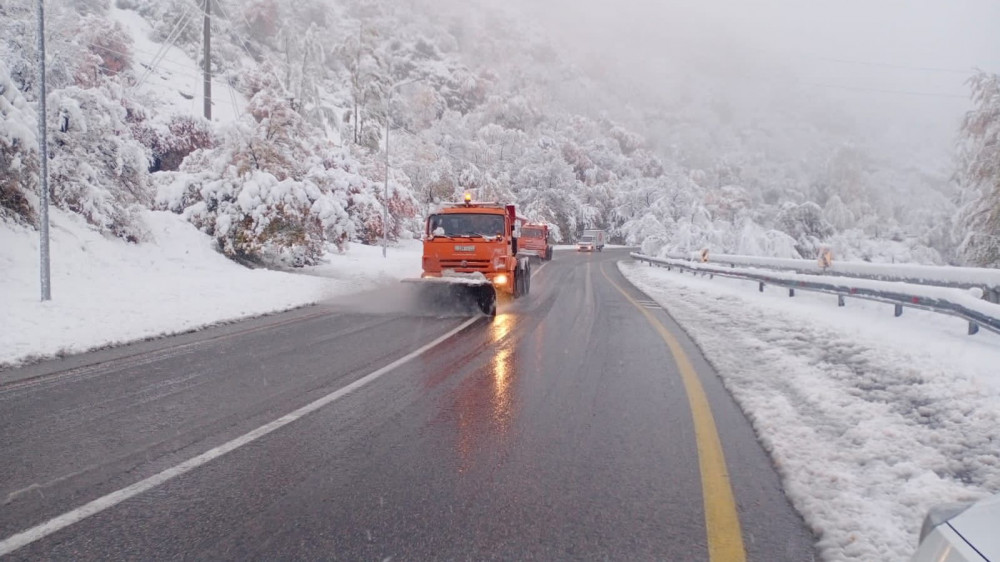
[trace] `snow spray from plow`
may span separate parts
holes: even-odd
[[[450,276],[404,279],[403,282],[416,286],[420,293],[420,298],[432,306],[445,306],[449,305],[468,306],[474,306],[484,314],[488,316],[495,316],[497,307],[497,292],[492,282],[482,275],[473,274],[468,276]]]

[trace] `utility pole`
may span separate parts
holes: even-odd
[[[39,139],[39,156],[40,162],[39,173],[40,195],[40,263],[41,301],[51,301],[50,256],[49,247],[49,195],[48,176],[46,96],[45,45],[44,14],[44,0],[37,0],[37,41],[39,96],[38,125]]]
[[[211,122],[211,60],[210,56],[211,48],[211,34],[210,30],[211,14],[211,0],[205,0],[204,10],[203,39],[204,52],[203,56],[204,60],[204,106],[203,104],[204,117]]]
[[[390,124],[391,98],[393,88],[389,87],[385,109],[386,119],[385,159],[385,175],[384,194],[383,217],[383,229],[382,252],[383,258],[387,257],[388,211],[389,199],[388,188],[390,168],[389,152],[390,148],[389,142]]]
[[[382,249],[383,259],[387,256],[388,207],[389,203],[389,197],[388,188],[390,168],[389,151],[389,140],[391,124],[390,119],[392,96],[393,91],[403,86],[416,82],[422,81],[423,77],[394,84],[387,89],[387,92],[384,110],[385,114],[385,177],[384,192]]]

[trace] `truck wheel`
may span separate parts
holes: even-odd
[[[548,246],[546,252],[546,258],[545,256],[546,261],[550,261],[552,259],[553,255],[553,248],[550,246]]]
[[[521,289],[523,281],[520,266],[517,266],[514,271],[513,294],[512,296],[516,299],[522,295],[522,289]]]
[[[531,263],[529,260],[526,264],[524,279],[524,294],[529,296],[531,285]]]

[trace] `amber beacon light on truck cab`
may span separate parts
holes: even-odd
[[[530,260],[517,256],[520,231],[520,224],[514,205],[503,205],[499,203],[476,202],[466,193],[464,202],[444,205],[428,217],[423,239],[422,272],[421,280],[406,280],[410,282],[422,282],[429,288],[444,288],[444,298],[473,300],[484,313],[495,316],[497,293],[504,294],[517,298],[528,294],[530,287]]]

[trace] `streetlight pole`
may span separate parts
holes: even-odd
[[[40,195],[40,265],[41,301],[51,301],[50,251],[49,244],[49,197],[48,176],[46,96],[45,45],[44,16],[44,0],[37,0],[37,16],[38,36],[37,40],[39,95],[38,125],[39,137],[39,156],[40,162],[39,173]]]
[[[204,5],[203,30],[203,47],[204,51],[203,56],[204,60],[203,77],[203,114],[206,120],[212,121],[212,95],[211,72],[211,17],[212,13],[211,0],[205,0]]]
[[[391,129],[390,116],[392,92],[402,86],[423,80],[423,78],[416,78],[418,79],[409,80],[395,84],[388,88],[384,110],[385,116],[385,169],[384,198],[382,224],[383,233],[382,242],[382,252],[383,258],[387,258],[388,207],[389,203],[389,197],[388,188],[390,169],[390,131]]]

